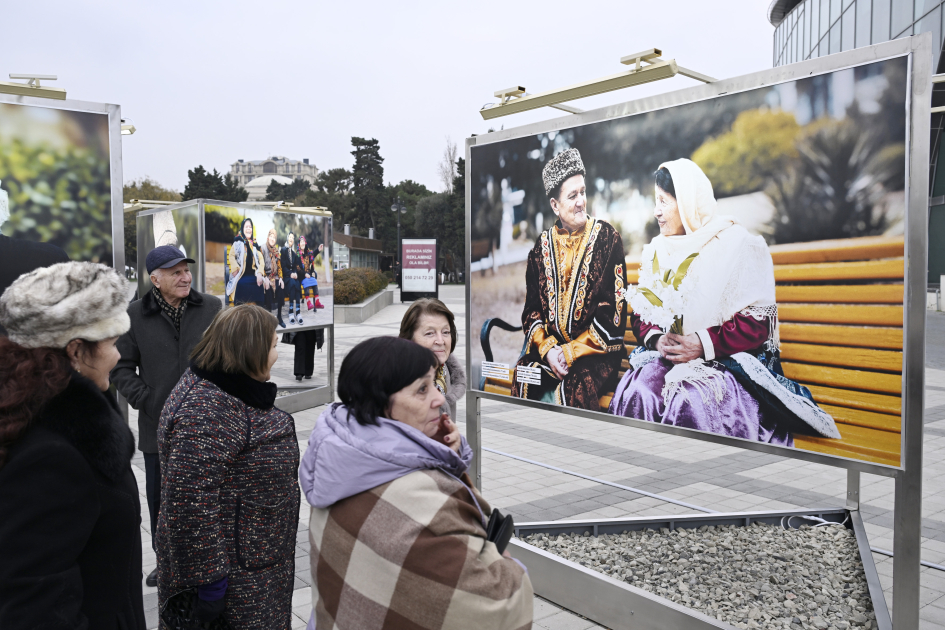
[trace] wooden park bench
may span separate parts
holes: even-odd
[[[796,448],[896,466],[900,464],[900,455],[904,278],[904,237],[865,237],[859,238],[772,246],[780,327],[782,367],[786,376],[809,387],[819,405],[833,417],[843,438],[839,440],[795,434]],[[493,360],[488,335],[495,326],[509,331],[522,330],[495,317],[484,322],[479,338],[487,361]],[[480,384],[485,392],[510,395],[512,381],[488,378]],[[627,260],[628,285],[637,283],[639,261]],[[599,399],[601,411],[607,411],[614,392],[609,392]],[[638,342],[629,329],[624,337],[629,353]],[[620,371],[621,378],[630,365],[625,358]]]

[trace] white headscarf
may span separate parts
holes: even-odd
[[[766,244],[761,237],[749,234],[732,216],[716,215],[717,205],[711,183],[698,165],[686,158],[663,163],[672,176],[679,212],[686,234],[677,236],[657,235],[642,253],[641,280],[651,274],[653,255],[657,256],[661,270],[675,269],[692,253],[700,254],[689,268],[688,281],[679,287],[685,294],[684,332],[688,334],[724,323],[740,312],[748,312],[759,317],[776,315],[772,259]],[[772,338],[777,332],[772,328]]]
[[[690,160],[684,158],[660,164],[660,168],[666,168],[672,177],[679,214],[686,233],[685,235],[654,238],[654,243],[662,259],[668,259],[683,251],[683,258],[692,253],[700,251],[708,242],[720,232],[737,223],[733,216],[716,216],[717,205],[711,182],[698,165]]]

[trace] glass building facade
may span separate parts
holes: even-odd
[[[805,0],[801,2],[774,2],[768,14],[774,23],[779,17],[774,36],[774,67],[926,32],[932,32],[941,49],[944,16],[942,0]],[[937,66],[940,54],[936,54],[932,64]]]
[[[926,32],[932,32],[935,43],[932,64],[936,74],[945,72],[942,55],[945,20],[945,2],[938,0],[773,0],[768,10],[768,19],[775,27],[773,53],[773,66],[780,66]],[[945,242],[945,145],[942,141],[945,114],[932,114],[929,207],[929,287],[939,288],[941,275],[945,275],[945,248],[935,245]],[[933,84],[932,107],[945,106],[945,83]]]

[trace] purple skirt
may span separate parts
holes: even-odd
[[[793,447],[793,435],[787,430],[778,426],[775,420],[766,418],[758,403],[724,367],[716,368],[722,373],[725,384],[725,395],[718,405],[712,396],[708,402],[704,402],[700,393],[690,384],[684,383],[667,408],[661,395],[666,375],[674,365],[661,357],[636,370],[626,372],[617,387],[609,409],[611,414],[778,445]]]

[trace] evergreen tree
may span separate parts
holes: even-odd
[[[188,172],[188,182],[182,194],[182,200],[202,198],[239,202],[246,201],[249,193],[234,179],[228,174],[224,177],[214,169],[212,173],[208,171],[201,165]]]
[[[389,213],[389,205],[383,182],[383,160],[379,151],[379,142],[375,139],[366,139],[352,136],[353,155],[355,159],[352,174],[352,188],[354,196],[354,212],[351,222],[363,229],[370,227],[377,227],[377,216],[386,209]]]
[[[133,200],[162,201],[169,201],[176,202],[181,201],[181,193],[164,187],[148,177],[144,177],[138,180],[134,180],[128,183],[123,186],[123,197],[125,203],[129,203]]]
[[[290,202],[295,202],[304,196],[311,188],[308,182],[301,178],[297,178],[289,184],[282,184],[273,179],[267,188],[266,193],[266,200],[271,201],[277,201],[282,200]]]
[[[343,168],[335,168],[320,172],[316,178],[315,189],[306,191],[302,203],[306,206],[319,206],[326,207],[333,215],[333,221],[334,229],[341,231],[345,223],[350,223],[353,213],[354,197],[351,193],[351,172]]]
[[[335,168],[320,172],[316,178],[315,186],[317,190],[329,194],[347,194],[351,192],[352,180],[352,173],[346,169],[342,168]]]

